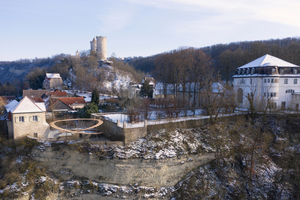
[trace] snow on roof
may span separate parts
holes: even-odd
[[[60,74],[58,73],[46,73],[46,78],[51,78],[49,79],[54,78],[61,78]]]
[[[42,111],[46,111],[45,103],[43,102],[37,102],[39,103],[35,103]]]
[[[12,104],[11,103],[7,105],[9,107],[6,107],[7,111],[13,113],[22,113],[37,112],[41,112],[45,111],[45,105],[41,105],[45,103],[35,103],[26,96],[19,102],[17,102],[17,101]]]
[[[244,68],[264,67],[269,66],[288,67],[300,67],[296,65],[283,60],[276,57],[272,56],[268,54],[265,55],[255,60],[240,67],[239,68],[239,69]]]
[[[19,102],[15,100],[14,100],[9,103],[10,104],[5,105],[5,107],[8,113],[9,112],[10,112],[12,108],[14,108]]]

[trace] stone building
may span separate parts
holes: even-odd
[[[249,108],[248,94],[253,97],[253,101],[257,110],[264,110],[265,108],[272,109],[294,109],[298,110],[300,101],[300,72],[300,68],[299,66],[288,62],[267,54],[253,61],[238,68],[233,78],[233,82],[234,90],[237,96],[236,101],[238,106],[244,108]]]
[[[6,119],[8,131],[8,137],[13,139],[17,139],[28,135],[33,137],[46,138],[48,135],[50,130],[49,125],[46,121],[45,113],[46,109],[45,108],[45,104],[42,102],[35,103],[30,99],[26,96],[19,102],[15,100],[5,106],[6,112]]]
[[[61,89],[62,87],[63,82],[61,77],[59,73],[46,73],[46,75],[43,83],[43,87],[48,90]]]
[[[91,42],[90,41],[91,47],[91,53],[92,51],[97,53],[97,56],[98,60],[107,60],[107,38],[104,36],[96,36],[96,39],[95,36]]]

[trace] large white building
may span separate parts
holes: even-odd
[[[19,102],[15,100],[5,106],[6,112],[6,119],[8,131],[9,138],[17,139],[28,135],[33,137],[46,138],[48,136],[50,129],[49,125],[46,120],[45,114],[46,110],[44,102],[40,103],[35,102],[30,99],[26,96]]]
[[[233,78],[233,84],[236,95],[236,100],[238,107],[249,108],[249,102],[247,96],[253,94],[254,104],[257,110],[264,110],[265,108],[272,109],[287,109],[298,110],[300,101],[300,67],[296,65],[267,54],[253,61],[238,68]]]

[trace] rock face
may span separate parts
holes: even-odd
[[[71,150],[67,147],[61,148],[57,151],[54,151],[53,147],[46,147],[43,152],[38,149],[33,150],[32,154],[34,159],[43,163],[48,169],[51,172],[65,180],[71,179],[75,177],[80,177],[99,182],[115,184],[129,184],[138,183],[145,186],[168,187],[175,185],[185,174],[194,168],[206,164],[215,158],[215,153],[208,153],[193,155],[188,155],[180,156],[180,158],[170,158],[161,160],[129,159],[108,159],[100,160],[97,155],[80,153],[75,150]]]

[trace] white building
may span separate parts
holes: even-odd
[[[37,137],[46,138],[50,130],[49,125],[46,121],[45,112],[46,110],[44,102],[42,103],[36,103],[34,102],[26,96],[19,102],[15,100],[5,106],[6,112],[6,118],[9,138],[17,139],[28,135],[33,137]]]
[[[62,87],[63,82],[61,77],[59,73],[46,73],[46,74],[45,78],[43,82],[43,86],[44,88],[49,90],[52,89],[52,90],[57,89],[61,89]]]
[[[247,96],[253,94],[254,104],[257,110],[264,110],[265,108],[274,109],[294,109],[298,110],[299,106],[300,98],[300,67],[296,65],[280,59],[267,54],[253,61],[238,68],[235,75],[233,77],[233,84],[236,95],[236,99],[238,107],[249,108],[249,102]]]

